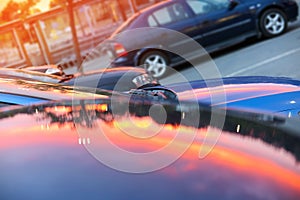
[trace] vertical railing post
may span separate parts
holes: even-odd
[[[37,37],[39,45],[41,48],[42,53],[47,64],[54,64],[54,62],[50,51],[44,35],[40,24],[40,20],[39,22],[38,20],[36,24],[34,24],[34,29],[37,35]]]
[[[27,51],[25,47],[23,42],[21,42],[19,33],[18,32],[14,27],[13,29],[13,34],[16,40],[18,47],[19,50],[23,58],[25,59],[27,66],[32,66],[32,63],[27,53]]]
[[[78,41],[76,29],[75,22],[74,14],[73,9],[73,0],[69,0],[66,2],[68,2],[67,6],[69,18],[70,20],[70,26],[72,34],[72,38],[74,47],[75,54],[76,56],[77,66],[77,70],[78,72],[83,73],[83,69],[81,63],[82,65],[82,59],[80,51],[79,43]]]

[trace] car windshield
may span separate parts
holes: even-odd
[[[0,6],[0,198],[9,200],[24,199],[180,199],[300,199],[300,0],[72,0],[2,0]]]

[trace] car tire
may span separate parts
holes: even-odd
[[[150,51],[142,55],[140,60],[139,65],[144,65],[146,71],[154,77],[157,78],[161,78],[166,74],[169,63],[167,56],[162,52],[160,51]]]
[[[280,35],[285,32],[285,31],[287,27],[287,18],[285,14],[285,13],[278,9],[272,8],[274,9],[269,9],[264,12],[261,17],[259,23],[261,31],[264,37],[270,38],[273,37]]]

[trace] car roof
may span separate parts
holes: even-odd
[[[1,97],[0,102],[15,105],[13,104],[22,105],[28,105],[36,103],[41,103],[47,101],[53,101],[66,100],[79,99],[100,98],[107,98],[107,96],[99,94],[93,94],[92,92],[84,91],[80,91],[80,88],[74,90],[73,87],[68,86],[64,86],[57,84],[40,82],[38,81],[32,81],[17,79],[10,79],[0,78],[0,91]]]
[[[93,70],[88,71],[83,74],[81,73],[69,74],[65,76],[56,75],[52,74],[48,74],[41,72],[33,70],[20,69],[4,68],[0,69],[0,77],[5,78],[13,78],[27,80],[35,80],[45,82],[54,83],[58,83],[66,81],[71,79],[74,77],[78,77],[83,75],[104,74],[118,75],[127,73],[132,75],[137,74],[143,74],[147,72],[142,68],[137,67],[121,66],[117,68],[109,68]],[[41,67],[37,66],[39,67],[33,67],[33,69],[38,69]],[[42,69],[47,68],[47,66],[41,66]]]

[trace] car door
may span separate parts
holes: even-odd
[[[207,50],[212,50],[216,48],[222,48],[222,45],[226,45],[236,39],[247,35],[251,33],[255,32],[256,28],[255,19],[251,13],[248,7],[243,2],[239,2],[236,0],[231,1],[229,0],[186,0],[186,2],[189,7],[193,12],[195,16],[194,19],[196,20],[197,28],[199,31],[199,35],[195,38],[202,46],[207,47]]]

